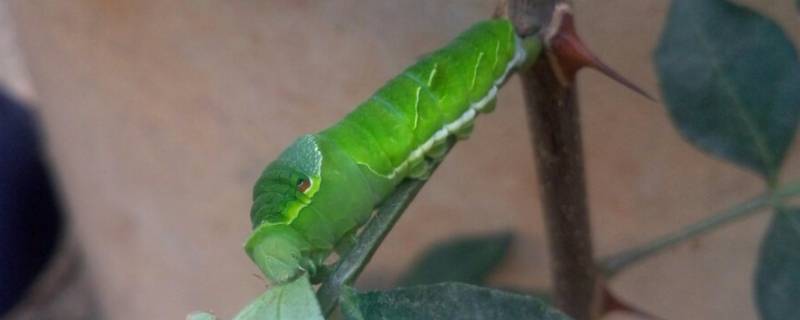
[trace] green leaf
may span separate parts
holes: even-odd
[[[800,208],[778,210],[761,245],[756,275],[755,291],[758,308],[762,319],[769,320],[800,319]]]
[[[673,121],[685,137],[699,148],[739,165],[754,170],[767,178],[770,183],[774,183],[788,147],[791,143],[800,115],[800,64],[794,47],[780,27],[769,19],[751,10],[724,0],[673,0],[666,26],[655,54],[655,61],[660,80],[660,85]]]
[[[185,318],[188,320],[217,320],[217,319],[213,314],[201,311],[196,311],[191,313]]]
[[[347,320],[375,320],[428,319],[432,320],[443,319],[477,320],[481,319],[502,320],[508,319],[553,320],[566,320],[570,318],[546,305],[540,301],[528,296],[509,293],[503,291],[459,283],[443,283],[441,284],[420,286],[396,289],[388,291],[360,293],[351,288],[345,288],[342,298],[342,309]]]
[[[528,296],[536,299],[548,305],[553,305],[553,299],[552,294],[549,289],[539,288],[527,288],[507,286],[503,286],[494,288],[505,292],[518,294]]]
[[[233,320],[260,320],[264,319],[277,320],[324,320],[320,308],[316,299],[314,290],[310,283],[308,276],[303,276],[283,285],[274,285],[244,308],[239,313]]]
[[[478,236],[469,236],[454,238],[431,247],[417,260],[399,282],[399,286],[406,286],[444,282],[460,282],[476,284],[482,284],[484,280],[506,255],[513,239],[513,235],[507,231],[501,233]]]

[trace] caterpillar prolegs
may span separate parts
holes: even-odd
[[[373,210],[402,180],[410,178],[425,179],[429,173],[431,161],[439,161],[448,137],[467,138],[477,114],[493,110],[497,91],[514,69],[537,56],[541,48],[541,41],[536,38],[524,41],[516,35],[510,22],[504,18],[477,23],[446,46],[426,56],[391,80],[339,122],[321,132],[300,137],[265,169],[254,188],[251,215],[254,230],[245,245],[246,251],[271,282],[281,284],[305,272],[313,273],[333,250],[357,230],[370,216]]]

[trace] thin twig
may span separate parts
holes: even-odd
[[[645,259],[656,255],[667,249],[722,226],[749,216],[771,206],[772,204],[800,194],[800,182],[794,182],[778,188],[772,193],[765,193],[738,204],[727,209],[713,214],[711,216],[647,243],[610,256],[600,260],[599,265],[607,278],[611,278],[624,269]]]
[[[593,254],[587,200],[578,106],[575,95],[574,84],[568,87],[562,86],[556,76],[549,58],[540,60],[531,68],[521,74],[533,147],[536,155],[536,163],[552,262],[551,268],[554,287],[553,297],[555,305],[564,312],[577,320],[589,320],[599,313],[599,293]],[[525,17],[514,11],[515,8],[529,8],[540,1],[515,0],[510,3],[510,15],[518,28],[526,28]],[[521,14],[530,14],[529,19],[542,19],[535,11],[526,11]]]
[[[426,182],[428,180],[407,180],[399,185],[397,189],[385,200],[384,204],[378,208],[377,212],[367,224],[359,235],[356,243],[350,251],[344,256],[340,260],[332,274],[324,281],[317,293],[317,297],[324,315],[329,316],[337,306],[340,293],[343,285],[352,285],[369,261],[386,236]],[[450,151],[455,143],[455,140],[449,140],[445,155]],[[432,174],[438,166],[438,162],[432,169]]]

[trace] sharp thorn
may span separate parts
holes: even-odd
[[[581,69],[585,67],[590,67],[600,72],[615,81],[648,99],[654,102],[658,102],[655,98],[629,80],[624,77],[604,63],[589,50],[577,34],[574,24],[574,19],[569,5],[561,3],[556,6],[553,20],[551,25],[545,32],[545,38],[557,70],[560,74],[560,79],[568,85],[574,81],[576,73]]]
[[[633,315],[644,320],[664,320],[664,319],[633,306],[621,300],[614,295],[609,288],[604,286],[602,289],[603,306],[602,307],[602,314],[606,315],[612,312],[621,312]]]
[[[613,312],[621,312],[636,316],[644,320],[662,320],[664,319],[654,315],[635,307],[634,307],[627,303],[622,301],[615,296],[607,287],[603,287],[603,315]]]
[[[588,66],[600,72],[615,81],[646,98],[653,102],[659,102],[655,98],[645,91],[643,89],[624,77],[604,63],[598,59],[595,59],[594,63]]]

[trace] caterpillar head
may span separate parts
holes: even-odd
[[[254,231],[245,244],[245,250],[256,264],[273,283],[284,283],[301,274],[302,270],[312,268],[315,264],[307,258],[305,253],[310,250],[308,241],[294,228],[289,225],[299,214],[302,209],[310,204],[321,183],[321,175],[322,155],[313,136],[307,135],[298,139],[265,169],[255,186],[253,194],[254,202],[250,212]]]
[[[301,209],[309,204],[318,190],[321,183],[321,177],[322,155],[313,136],[307,135],[298,139],[288,148],[272,163],[265,169],[255,186],[253,192],[253,205],[251,209],[251,219],[254,229],[263,224],[287,224],[296,218]]]

